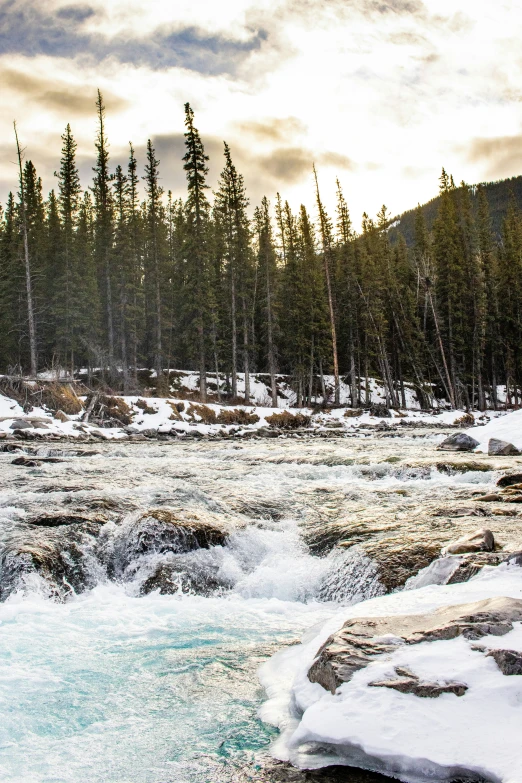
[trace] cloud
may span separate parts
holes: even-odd
[[[259,28],[249,30],[246,39],[235,39],[220,33],[211,34],[194,25],[163,25],[144,36],[119,34],[112,37],[90,33],[82,29],[83,22],[100,13],[89,5],[68,5],[55,12],[46,12],[33,0],[4,0],[0,5],[0,54],[22,54],[30,57],[40,55],[67,58],[83,57],[89,64],[96,64],[108,58],[124,63],[147,66],[155,70],[178,67],[206,74],[234,73],[251,52],[260,49],[267,37],[266,30]]]
[[[82,88],[77,85],[68,84],[55,79],[48,79],[36,77],[25,72],[6,67],[0,69],[0,82],[4,88],[8,88],[29,102],[39,104],[47,110],[55,111],[64,114],[64,109],[68,112],[70,120],[75,116],[94,115],[96,95],[95,88],[89,85]],[[104,89],[104,101],[110,102],[111,110],[118,111],[127,106],[127,101]]]
[[[259,141],[266,142],[275,142],[287,140],[291,137],[302,134],[306,131],[306,124],[296,117],[287,117],[285,118],[268,118],[262,121],[251,121],[238,123],[237,127],[241,133],[247,134]]]
[[[467,156],[470,162],[475,163],[488,162],[486,176],[496,178],[515,175],[522,170],[522,134],[515,136],[504,136],[485,138],[476,138],[472,140],[467,148]],[[463,151],[462,147],[458,148]]]

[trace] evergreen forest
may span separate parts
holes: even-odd
[[[249,404],[249,377],[253,372],[269,374],[272,404],[277,407],[276,375],[289,375],[299,406],[311,403],[317,378],[334,377],[330,404],[339,404],[340,379],[349,386],[352,407],[364,404],[369,377],[382,380],[390,407],[406,407],[405,384],[413,385],[421,407],[430,408],[435,397],[445,398],[453,408],[482,409],[499,406],[498,387],[509,405],[519,406],[522,381],[522,224],[518,178],[499,211],[497,189],[493,223],[488,186],[455,185],[452,176],[442,170],[437,201],[415,211],[405,221],[406,235],[384,206],[375,218],[363,215],[361,233],[354,231],[341,183],[337,182],[335,214],[327,214],[315,169],[315,204],[292,210],[284,197],[264,198],[252,211],[243,177],[234,165],[233,150],[224,142],[221,174],[214,194],[207,185],[208,159],[189,103],[185,107],[185,154],[180,163],[186,173],[187,198],[178,200],[161,186],[160,163],[149,139],[144,160],[138,162],[131,143],[126,167],[111,167],[102,94],[98,93],[93,176],[88,188],[81,184],[76,162],[76,144],[69,124],[64,131],[55,188],[46,195],[36,168],[20,147],[16,126],[13,138],[18,158],[18,182],[0,212],[0,372],[35,377],[39,371],[60,368],[71,376],[81,368],[100,372],[105,386],[126,394],[139,390],[139,368],[155,369],[158,393],[166,392],[169,369],[197,370],[201,401],[208,400],[207,374],[227,377],[227,398]],[[245,373],[245,394],[238,400],[238,373]]]

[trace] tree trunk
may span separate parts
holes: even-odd
[[[248,325],[248,319],[245,296],[242,297],[243,317],[243,356],[244,378],[244,386],[245,390],[244,395],[244,401],[246,405],[250,404],[250,384],[249,361]]]
[[[232,385],[232,396],[235,400],[237,397],[237,335],[236,312],[236,301],[235,278],[235,273],[233,268],[231,271],[231,320],[232,332],[231,336],[232,340],[232,371],[231,375]]]
[[[37,350],[36,329],[33,302],[32,279],[29,250],[27,220],[25,198],[25,193],[22,166],[22,152],[20,146],[16,126],[14,122],[14,127],[17,151],[17,155],[19,168],[20,190],[20,194],[22,211],[22,221],[24,252],[24,258],[26,289],[29,341],[30,357],[30,372],[32,377],[36,377],[37,373]]]

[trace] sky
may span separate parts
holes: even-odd
[[[364,210],[373,217],[384,203],[392,216],[436,196],[442,165],[460,182],[489,181],[522,173],[522,6],[520,0],[230,0],[0,0],[0,203],[17,184],[12,121],[16,119],[21,142],[42,177],[45,193],[55,186],[63,131],[69,122],[78,145],[78,162],[84,187],[89,185],[94,157],[96,89],[103,91],[112,165],[126,163],[129,140],[134,144],[141,167],[148,137],[156,147],[163,187],[179,197],[186,193],[182,163],[185,101],[190,103],[210,161],[209,184],[214,188],[223,165],[223,140],[230,145],[235,165],[244,175],[252,207],[265,195],[273,201],[278,191],[296,210],[302,202],[314,210],[313,162],[317,167],[322,197],[330,210],[335,208],[336,177],[340,181],[357,229]]]

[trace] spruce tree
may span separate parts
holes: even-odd
[[[205,403],[207,395],[206,370],[207,339],[210,331],[211,293],[209,283],[209,238],[210,206],[205,192],[208,187],[206,181],[208,157],[205,152],[199,133],[194,124],[194,113],[189,103],[185,103],[185,137],[186,153],[183,159],[188,185],[188,195],[186,203],[186,241],[185,252],[188,270],[187,290],[188,298],[186,305],[189,311],[190,326],[196,330],[201,401]]]

